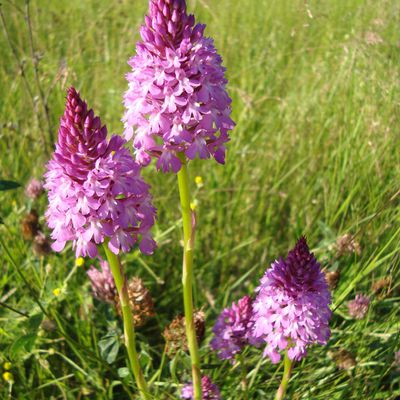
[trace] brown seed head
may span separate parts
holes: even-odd
[[[325,274],[325,276],[329,289],[332,290],[336,289],[338,282],[340,278],[340,271],[326,271]]]
[[[51,247],[49,242],[47,238],[44,234],[43,232],[39,231],[35,237],[34,238],[33,245],[33,249],[36,255],[40,256],[44,256],[49,254],[51,251]]]
[[[142,280],[138,277],[134,277],[128,282],[128,286],[127,288],[128,292],[130,309],[132,310],[132,313],[135,327],[139,327],[143,325],[148,318],[155,315],[154,310],[154,306],[152,298],[148,289],[144,285]],[[116,298],[116,304],[117,310],[120,315],[122,314],[120,302],[118,295]]]
[[[385,297],[385,296],[390,290],[391,285],[392,281],[392,277],[391,276],[387,276],[387,277],[382,278],[374,282],[371,287],[371,291],[376,295],[380,297]]]
[[[335,352],[331,352],[329,355],[332,357],[336,364],[339,369],[348,370],[357,365],[357,363],[355,357],[352,353],[345,349],[339,349],[339,350]]]
[[[187,352],[188,348],[185,329],[185,319],[183,315],[178,315],[165,329],[163,335],[166,341],[166,352],[171,358],[180,350]],[[204,311],[200,310],[194,312],[194,322],[196,335],[198,343],[199,343],[203,340],[205,332],[205,316]]]
[[[41,326],[41,328],[46,331],[49,332],[55,331],[56,327],[56,324],[51,320],[46,318],[42,321]]]
[[[35,210],[31,210],[28,214],[27,213],[21,222],[21,227],[22,235],[25,240],[33,240],[40,230],[39,219],[37,212]]]

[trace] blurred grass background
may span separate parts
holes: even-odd
[[[399,284],[400,72],[400,2],[393,0],[302,1],[270,0],[193,0],[187,2],[199,22],[207,24],[206,33],[214,38],[227,70],[236,128],[231,134],[226,165],[195,161],[190,168],[199,221],[196,244],[196,304],[206,310],[208,335],[202,349],[204,367],[223,390],[224,399],[242,398],[238,368],[219,362],[207,347],[213,324],[221,309],[239,296],[252,292],[268,264],[291,248],[299,236],[304,233],[325,268],[342,272],[334,297],[333,337],[327,347],[311,349],[309,357],[296,367],[288,395],[294,399],[397,399],[400,395],[398,370],[393,366],[394,352],[399,349]],[[67,87],[74,84],[111,132],[122,133],[122,95],[127,86],[124,75],[130,70],[126,62],[132,54],[147,5],[146,0],[82,0],[36,1],[4,0],[2,6],[2,33],[0,37],[0,177],[25,184],[31,176],[40,177],[51,152],[51,137],[55,138]],[[122,347],[115,361],[109,366],[99,353],[98,342],[106,333],[118,328],[113,310],[92,300],[85,268],[74,268],[73,252],[67,250],[62,255],[37,258],[20,236],[20,220],[32,206],[21,191],[0,193],[1,240],[0,301],[32,315],[41,315],[31,295],[34,291],[59,328],[46,331],[42,322],[26,318],[0,306],[0,361],[12,361],[13,386],[2,380],[0,396],[22,399],[128,399],[125,388],[133,384],[120,368],[125,366]],[[151,185],[159,220],[154,231],[160,245],[154,256],[142,258],[133,253],[127,259],[128,273],[142,276],[154,296],[158,315],[139,332],[144,368],[158,390],[157,399],[177,398],[179,383],[189,379],[184,355],[160,365],[163,349],[162,329],[182,309],[180,291],[181,250],[177,184],[173,175],[163,175],[148,167],[143,173]],[[251,399],[272,399],[279,381],[276,369],[255,350],[248,350],[248,378],[251,384]],[[360,291],[371,295],[371,284],[388,275],[392,281],[388,297],[373,296],[372,309],[365,320],[354,322],[347,317],[346,302]],[[354,234],[361,247],[361,253],[336,258],[333,249],[337,238],[346,233]],[[342,348],[353,352],[357,365],[347,370],[337,369],[333,354]],[[34,206],[43,214],[47,200],[43,198]],[[205,186],[195,189],[194,176],[201,176]],[[28,282],[22,281],[16,267],[27,277]],[[59,297],[52,292],[61,287]]]

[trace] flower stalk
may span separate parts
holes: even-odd
[[[183,224],[183,233],[184,247],[183,262],[182,279],[185,321],[187,341],[192,364],[192,374],[194,393],[194,400],[202,400],[202,395],[200,364],[200,359],[193,315],[193,297],[192,293],[193,271],[194,229],[192,218],[192,212],[190,206],[190,194],[188,173],[187,166],[187,162],[183,153],[180,157],[182,167],[177,174]]]
[[[290,378],[294,363],[290,358],[289,358],[287,350],[285,353],[283,364],[284,362],[284,371],[281,383],[279,387],[276,395],[275,400],[282,400],[286,397],[285,396]]]
[[[248,394],[247,375],[247,370],[245,362],[245,357],[244,359],[243,353],[240,353],[238,357],[240,365],[241,371],[241,388],[243,393],[244,399],[244,400],[248,400]]]
[[[118,256],[113,253],[106,244],[103,245],[115,283],[120,300],[121,305],[124,328],[125,345],[127,349],[132,371],[136,381],[137,386],[140,392],[141,398],[144,400],[150,400],[151,398],[148,387],[143,375],[136,350],[136,343],[133,316],[129,304],[129,298],[127,288],[127,282]]]

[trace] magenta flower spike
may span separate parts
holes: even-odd
[[[202,392],[202,400],[220,400],[221,398],[220,392],[216,384],[214,384],[208,376],[203,376],[201,380]],[[181,397],[183,399],[194,399],[194,393],[192,384],[187,384],[182,388]]]
[[[133,71],[126,76],[130,86],[124,96],[125,114],[123,120],[125,127],[125,138],[129,141],[132,137],[137,160],[143,165],[148,165],[152,156],[158,158],[157,167],[164,172],[171,171],[177,173],[181,168],[181,162],[177,155],[182,152],[191,161],[197,156],[203,160],[213,156],[216,161],[223,164],[225,159],[225,144],[229,139],[228,132],[233,129],[234,123],[231,119],[231,100],[226,91],[227,80],[224,75],[225,69],[222,65],[222,60],[215,48],[212,39],[204,37],[205,25],[196,24],[194,16],[187,13],[185,0],[149,0],[149,13],[140,32],[142,40],[136,44],[136,55],[128,61]]]
[[[348,302],[348,308],[349,314],[352,318],[357,319],[363,319],[366,315],[368,311],[370,303],[370,298],[362,294],[357,294],[355,298],[352,300]]]
[[[94,259],[98,254],[97,246],[107,242],[110,250],[115,254],[129,251],[137,241],[142,253],[151,254],[155,246],[149,230],[155,221],[155,209],[152,205],[148,186],[140,176],[141,169],[139,164],[132,158],[128,150],[123,148],[124,140],[118,136],[113,136],[107,141],[107,126],[102,126],[100,120],[81,98],[74,88],[70,88],[68,92],[65,111],[61,118],[58,139],[53,157],[47,166],[45,187],[48,191],[49,205],[46,214],[48,225],[52,230],[51,238],[55,240],[51,248],[56,251],[62,251],[68,241],[72,241],[77,256],[89,256]]]
[[[316,259],[309,249],[305,238],[303,236],[290,252],[285,260],[281,258],[273,263],[261,280],[260,285],[257,289],[258,293],[253,305],[254,313],[254,325],[253,334],[256,341],[263,341],[266,345],[263,355],[269,357],[273,363],[278,363],[281,358],[281,351],[287,351],[288,359],[297,361],[305,357],[307,347],[313,344],[326,344],[330,336],[329,322],[331,315],[329,307],[331,296],[324,276]]]
[[[249,340],[253,326],[253,322],[252,318],[253,314],[252,300],[250,296],[245,296],[236,303],[232,303],[232,307],[224,309],[218,318],[213,330],[214,336],[210,344],[211,348],[215,351],[217,351],[219,358],[233,360],[234,356],[239,353]]]
[[[100,270],[95,267],[92,264],[87,272],[87,274],[91,283],[92,291],[94,297],[99,300],[107,303],[114,304],[117,295],[117,291],[112,273],[111,272],[108,262],[104,260],[100,260]]]

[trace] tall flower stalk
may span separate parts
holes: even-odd
[[[136,349],[133,316],[129,304],[126,278],[118,257],[121,252],[128,252],[137,242],[142,253],[151,254],[155,246],[149,230],[154,223],[156,211],[152,205],[148,186],[140,176],[141,167],[132,157],[129,151],[123,147],[125,141],[116,135],[107,140],[107,128],[101,125],[101,121],[80,97],[75,88],[69,88],[65,111],[61,118],[57,144],[52,158],[47,166],[46,181],[45,187],[48,191],[49,204],[46,214],[48,225],[52,230],[53,247],[54,251],[62,251],[67,242],[71,241],[77,256],[98,257],[98,247],[103,246],[105,251],[120,299],[124,323],[125,341],[130,362],[141,396],[145,400],[150,399],[149,391],[141,370]]]
[[[275,400],[282,400],[286,397],[285,396],[289,382],[291,375],[293,369],[294,363],[289,357],[286,350],[284,357],[284,370],[282,380],[279,387],[275,397]]]
[[[183,223],[184,249],[182,282],[188,346],[192,360],[194,395],[195,400],[201,400],[200,360],[193,321],[192,281],[193,277],[193,247],[194,235],[193,231],[187,163],[195,158],[206,159],[213,157],[220,165],[225,163],[225,145],[229,140],[229,131],[233,129],[234,123],[231,119],[231,100],[226,91],[225,69],[222,65],[222,59],[215,48],[212,39],[204,36],[205,25],[196,24],[194,16],[187,14],[186,0],[149,0],[149,15],[145,17],[145,22],[140,31],[141,39],[136,46],[136,54],[128,61],[133,70],[127,76],[129,87],[124,96],[125,113],[123,119],[125,127],[125,138],[132,141],[137,161],[143,165],[148,165],[153,157],[157,159],[157,170],[177,172]]]
[[[132,371],[134,375],[136,383],[141,395],[144,400],[150,400],[151,398],[148,387],[143,375],[136,349],[136,338],[132,313],[129,304],[129,297],[127,289],[127,282],[119,257],[110,250],[106,244],[104,248],[116,286],[120,301],[124,327],[124,334],[125,342]]]
[[[190,205],[191,202],[187,164],[184,156],[181,156],[182,167],[178,173],[178,184],[179,188],[181,209],[183,225],[183,234],[184,248],[182,272],[183,295],[185,316],[185,322],[187,341],[192,363],[192,374],[194,393],[194,399],[201,399],[201,382],[200,359],[193,314],[193,297],[192,293],[193,279],[193,262],[194,240],[194,228],[192,212]]]

